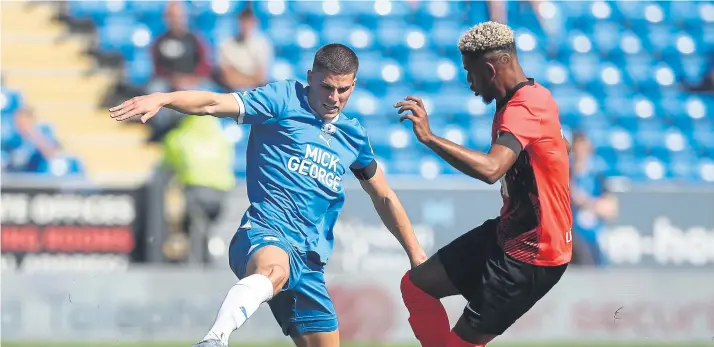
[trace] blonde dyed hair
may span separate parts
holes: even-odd
[[[475,25],[464,33],[459,40],[458,45],[458,49],[463,53],[473,53],[478,54],[515,46],[514,32],[508,25],[490,21]]]

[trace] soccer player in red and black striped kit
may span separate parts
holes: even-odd
[[[409,322],[422,347],[449,347],[484,346],[507,329],[539,300],[559,281],[571,259],[572,245],[572,215],[570,206],[568,144],[562,135],[558,107],[549,91],[532,79],[527,78],[518,62],[513,31],[506,25],[487,21],[473,27],[460,38],[459,47],[472,91],[487,103],[497,100],[497,107],[492,128],[492,146],[487,154],[468,149],[432,134],[428,122],[428,116],[420,99],[410,96],[395,105],[402,117],[411,121],[417,138],[446,161],[465,174],[491,184],[500,181],[503,204],[500,215],[469,231],[441,249],[434,256],[405,274],[401,283],[403,299],[410,314]],[[439,299],[459,294],[469,301],[452,331],[445,311]]]

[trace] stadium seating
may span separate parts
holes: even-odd
[[[102,105],[103,100],[117,80],[117,72],[106,69],[87,52],[91,50],[91,42],[81,35],[67,35],[78,27],[61,22],[58,11],[62,3],[11,2],[3,5],[1,13],[3,25],[2,33],[3,41],[13,48],[2,50],[3,158],[3,172],[38,172],[48,176],[54,175],[65,176],[81,171],[81,177],[95,183],[109,181],[130,184],[144,180],[152,174],[155,166],[161,158],[161,147],[147,142],[151,132],[143,124],[127,124],[111,121]],[[39,129],[52,130],[43,136],[60,144],[62,156],[50,155],[53,159],[48,162],[43,161],[36,148],[28,145],[36,141],[25,141],[15,132],[16,110],[21,104],[32,109],[32,119],[24,118],[26,122],[36,123]],[[122,150],[116,151],[116,142],[122,143]],[[18,99],[16,91],[21,91],[22,97]]]
[[[618,1],[614,2],[558,2],[542,1],[535,8],[529,2],[508,2],[508,18],[517,35],[517,42],[525,72],[551,89],[561,108],[561,115],[566,134],[580,129],[589,135],[603,161],[603,169],[611,176],[624,176],[642,182],[669,180],[687,182],[714,182],[714,97],[710,94],[697,94],[684,91],[679,81],[695,84],[714,68],[714,5],[709,2]],[[418,1],[332,1],[271,1],[255,3],[262,27],[275,44],[277,55],[272,71],[272,79],[303,78],[315,49],[328,42],[343,42],[356,49],[361,59],[359,87],[346,111],[362,121],[370,132],[375,149],[390,174],[413,174],[431,178],[455,172],[442,161],[437,160],[415,141],[407,125],[398,123],[391,105],[408,94],[422,95],[430,108],[436,133],[480,150],[488,148],[490,120],[494,105],[485,105],[469,93],[456,44],[459,35],[470,25],[488,18],[486,2]],[[162,2],[91,2],[69,2],[71,16],[95,19],[102,49],[121,52],[127,60],[126,80],[138,85],[145,84],[153,73],[148,48],[154,38],[163,33]],[[235,14],[245,4],[215,0],[211,2],[190,2],[191,27],[214,46],[235,31]],[[227,122],[226,131],[235,141],[240,153],[245,147],[246,135]],[[236,173],[242,175],[246,166],[239,157]]]

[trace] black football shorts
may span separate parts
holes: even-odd
[[[506,254],[497,243],[497,229],[499,218],[488,220],[478,227],[469,231],[438,251],[438,256],[452,282],[468,302],[463,317],[475,331],[485,334],[500,335],[529,310],[558,282],[569,264],[548,267],[533,265],[519,261]]]

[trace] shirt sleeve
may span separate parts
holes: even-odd
[[[375,157],[374,152],[368,137],[365,137],[365,141],[361,148],[355,161],[350,167],[350,169],[357,178],[361,180],[368,180],[376,174],[377,164]]]
[[[370,142],[368,138],[366,138],[364,143],[361,148],[355,161],[350,167],[354,169],[360,169],[368,166],[371,162],[375,160],[375,156]]]
[[[505,109],[497,130],[498,134],[505,133],[510,133],[517,139],[523,149],[540,139],[542,135],[540,118],[535,115],[525,107],[521,106],[510,106]]]
[[[269,120],[277,117],[283,110],[287,104],[287,99],[289,95],[288,83],[284,82],[275,82],[248,91],[232,93],[239,105],[239,112],[236,118],[237,124],[262,124]]]

